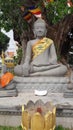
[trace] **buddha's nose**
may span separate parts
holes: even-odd
[[[43,30],[39,30],[37,31],[41,33],[42,31]]]

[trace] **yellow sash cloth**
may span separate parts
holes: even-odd
[[[53,42],[51,39],[44,37],[44,38],[40,40],[32,46],[33,55],[32,59],[33,59],[39,55],[47,49]]]

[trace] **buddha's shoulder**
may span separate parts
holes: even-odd
[[[44,39],[49,41],[49,42],[53,43],[53,40],[49,38],[45,37],[44,38]]]
[[[36,43],[37,39],[32,39],[34,40],[30,40],[29,39],[28,44],[32,45],[32,44]]]

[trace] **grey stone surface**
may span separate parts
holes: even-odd
[[[57,84],[62,83],[63,84],[71,82],[70,81],[69,77],[53,77],[45,76],[31,77],[21,77],[15,76],[13,80],[17,83],[38,83],[36,82],[41,83],[45,83],[54,84],[52,83]]]
[[[68,87],[69,83],[70,82],[68,77],[44,77],[46,76],[40,77],[19,77],[15,76],[13,80],[14,80],[15,83],[16,81],[16,87],[18,91],[19,92],[23,92],[21,93],[29,91],[30,92],[31,92],[36,89],[39,90],[46,90],[50,93],[59,93],[57,92],[61,93],[65,92],[67,87]]]
[[[67,98],[73,98],[73,71],[72,69],[70,77],[68,78],[70,78],[70,82],[65,92],[64,93],[64,97]]]
[[[21,125],[21,116],[16,116],[18,115],[14,116],[16,115],[0,115],[0,120],[1,118],[0,123],[0,125],[3,126],[15,126],[16,127]],[[56,117],[56,125],[61,125],[65,127],[66,128],[73,128],[73,118],[68,117],[70,118],[66,117]]]
[[[73,100],[72,96],[71,98],[65,98],[63,94],[67,91],[67,88],[69,84],[69,78],[67,77],[56,77],[58,78],[54,77],[25,77],[26,78],[22,77],[15,77],[14,80],[16,83],[16,87],[18,91],[18,95],[17,97],[13,96],[15,97],[6,97],[0,98],[0,108],[2,111],[3,107],[5,111],[5,108],[11,109],[13,106],[13,108],[16,107],[20,107],[25,104],[25,105],[30,101],[36,102],[36,101],[40,99],[41,100],[45,103],[48,102],[52,102],[57,108],[61,109],[65,108],[69,109],[73,109]],[[13,115],[4,115],[0,113],[0,118],[2,119],[0,123],[0,125],[1,125],[5,126],[3,125],[17,126],[21,124],[21,116],[15,115],[17,116]],[[68,113],[66,114],[66,110],[65,113],[64,115],[61,114],[62,115],[57,116],[56,121],[57,125],[58,125],[62,124],[60,125],[66,126],[67,123],[67,127],[68,125],[70,129],[71,128],[73,120],[73,117],[70,117],[70,113]],[[34,91],[35,89],[39,90],[43,90],[47,89],[47,94],[44,96],[36,96]],[[63,116],[65,115],[68,115],[65,117]],[[17,122],[14,121],[17,120]]]
[[[16,76],[15,75],[14,80],[16,84],[16,88],[18,91],[18,96],[16,97],[12,96],[14,97],[7,98],[9,97],[0,98],[0,106],[5,106],[9,107],[16,106],[20,105],[25,104],[30,100],[35,101],[39,99],[43,99],[41,100],[45,102],[48,101],[52,101],[54,104],[59,105],[66,105],[70,104],[69,105],[73,106],[73,101],[72,101],[73,99],[72,98],[68,99],[70,98],[65,99],[63,96],[63,93],[66,91],[69,84],[69,78],[67,77],[43,77],[45,76],[41,77],[24,77],[26,78],[22,77],[18,77]],[[36,96],[34,92],[36,88],[37,90],[41,91],[39,90],[47,90],[47,95],[43,96]],[[68,104],[66,104],[67,102]]]
[[[0,123],[0,125],[3,126],[16,126],[14,127],[19,126],[21,125],[21,116],[17,116],[16,114],[16,116],[12,115],[13,116],[9,115],[0,115],[0,120],[1,118]]]
[[[5,87],[4,88],[0,87],[0,97],[11,97],[19,95],[18,94],[18,92],[16,88],[16,85],[13,80]]]
[[[3,107],[7,108],[5,107],[11,107],[20,106],[24,104],[26,105],[28,102],[29,100],[30,102],[30,100],[34,102],[38,100],[39,99],[41,99],[44,103],[48,101],[52,102],[53,104],[59,107],[67,107],[65,106],[73,107],[73,98],[65,98],[63,97],[63,93],[47,93],[47,95],[45,96],[36,96],[33,90],[31,91],[33,92],[27,92],[21,93],[23,92],[19,93],[17,97],[5,97],[7,98],[3,97],[5,98],[0,98],[0,105],[1,109]]]
[[[52,102],[54,106],[55,105],[57,108],[61,109],[66,108],[73,109],[73,98],[65,98],[63,97],[63,93],[57,93],[59,92],[53,93],[49,93],[48,91],[47,95],[43,96],[36,96],[34,92],[34,90],[30,89],[30,91],[28,91],[27,87],[24,92],[21,91],[19,92],[17,97],[8,97],[0,98],[0,109],[1,111],[6,109],[6,111],[8,111],[5,116],[4,111],[2,115],[0,112],[0,116],[1,122],[0,120],[0,125],[7,126],[19,126],[21,123],[21,115],[18,114],[17,116],[17,114],[9,114],[9,112],[12,109],[12,112],[13,113],[14,111],[13,107],[14,108],[16,107],[19,108],[23,105],[25,104],[26,105],[29,101],[33,101],[34,103],[38,100],[40,99],[41,100],[45,103],[48,102]],[[65,116],[61,114],[62,115],[57,116],[56,120],[56,124],[59,125],[63,125],[65,128],[65,126],[71,128],[73,125],[73,117],[70,117],[69,113],[66,110],[65,113],[67,112],[69,114],[65,114],[67,115],[65,118]]]
[[[68,117],[70,118],[66,117],[57,117],[56,120],[56,125],[59,126],[57,125],[62,125],[63,127],[72,129],[73,127],[73,118]]]
[[[61,93],[65,92],[67,87],[68,87],[68,84],[53,84],[43,83],[45,84],[39,83],[34,84],[30,83],[26,84],[25,84],[20,83],[16,84],[16,87],[19,93],[20,92],[24,93],[27,92],[31,92],[35,90],[47,90],[49,94],[50,93]]]
[[[67,89],[64,93],[64,97],[67,98],[73,98],[73,89],[71,90]]]
[[[64,95],[65,98],[73,98],[73,92],[65,92]]]
[[[17,89],[12,89],[14,90],[0,90],[0,98],[3,97],[11,97],[19,95],[18,94]]]
[[[72,69],[70,79],[71,83],[73,83],[73,71]]]

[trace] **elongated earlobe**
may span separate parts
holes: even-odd
[[[45,35],[44,33],[45,37],[47,33],[47,29],[45,29]]]
[[[33,28],[34,38],[38,37],[37,36],[35,30]]]

